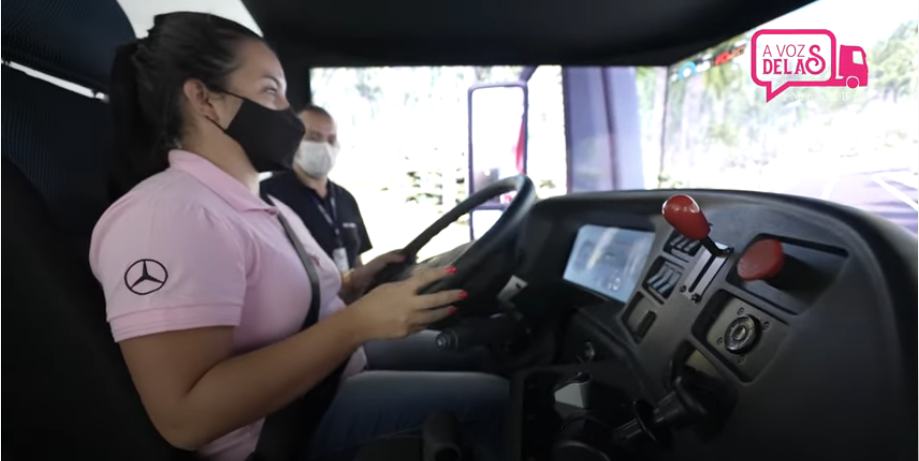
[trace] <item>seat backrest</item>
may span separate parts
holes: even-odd
[[[93,225],[109,202],[107,191],[107,162],[111,136],[109,112],[105,101],[78,94],[6,66],[1,70],[5,97],[2,102],[2,216],[8,225],[2,236],[3,283],[7,288],[3,313],[7,320],[6,384],[1,393],[7,403],[7,425],[2,428],[4,454],[13,459],[70,459],[167,461],[192,458],[190,454],[173,449],[160,437],[147,417],[105,320],[104,298],[88,267],[88,239]],[[133,39],[133,30],[115,0],[9,0],[2,3],[2,56],[4,63],[13,62],[103,93],[116,46]]]

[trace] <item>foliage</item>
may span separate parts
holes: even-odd
[[[919,50],[919,29],[916,19],[901,24],[887,40],[880,41],[867,51],[867,58],[869,66],[869,87],[883,99],[890,99],[895,102],[901,98],[916,95],[917,78],[919,78],[919,60],[917,60],[917,50]]]
[[[875,151],[870,142],[844,144],[849,125],[864,130],[861,140],[881,138],[902,143],[910,142],[904,132],[914,132],[903,124],[907,122],[896,118],[882,119],[862,114],[882,114],[905,98],[916,98],[919,75],[919,31],[916,20],[905,21],[888,37],[866,50],[869,72],[869,85],[854,90],[847,88],[791,88],[766,104],[763,89],[753,83],[747,66],[739,60],[748,59],[748,54],[684,80],[671,82],[668,88],[664,137],[665,150],[660,177],[661,188],[676,185],[691,187],[742,187],[758,188],[767,168],[780,157],[793,163],[796,155],[816,155],[829,149],[839,156],[866,155]],[[639,94],[643,109],[650,98],[648,89],[639,86]],[[746,182],[730,177],[742,173],[749,176]],[[737,37],[727,43],[734,43],[744,37]]]
[[[518,80],[523,70],[523,66],[489,66],[485,67],[475,67],[474,69],[477,83],[496,83],[509,82]]]
[[[337,117],[340,131],[353,130],[340,134],[347,151],[373,156],[387,156],[379,162],[389,169],[384,181],[382,173],[371,168],[364,162],[355,165],[346,175],[366,185],[372,181],[376,182],[376,191],[407,191],[406,202],[433,204],[446,207],[465,196],[466,158],[467,141],[466,132],[467,91],[472,84],[517,81],[523,68],[519,66],[455,67],[383,67],[314,69],[311,76],[315,101],[328,109]],[[391,169],[402,163],[404,168]],[[451,189],[445,195],[444,187]],[[342,120],[347,115],[351,120]]]

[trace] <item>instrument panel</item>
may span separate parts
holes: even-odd
[[[654,239],[652,232],[584,224],[578,231],[562,278],[567,281],[610,297],[621,302],[626,302],[632,294],[638,283]]]
[[[911,409],[916,381],[915,355],[917,288],[917,239],[892,224],[857,210],[811,199],[750,192],[688,191],[702,218],[663,217],[660,210],[675,191],[639,191],[566,196],[539,202],[533,209],[521,239],[517,276],[531,287],[557,287],[560,278],[601,295],[596,299],[581,297],[578,305],[560,305],[559,296],[548,296],[558,309],[572,308],[575,313],[561,343],[571,345],[572,363],[588,362],[581,352],[586,343],[592,348],[590,359],[629,363],[648,400],[655,401],[673,390],[675,377],[687,370],[721,384],[721,395],[709,401],[723,413],[723,426],[706,439],[688,430],[678,434],[674,446],[687,459],[723,457],[742,452],[747,460],[794,456],[839,460],[900,459],[912,454],[911,433],[917,418]],[[611,247],[610,263],[599,263]]]

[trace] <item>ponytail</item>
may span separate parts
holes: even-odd
[[[155,124],[145,116],[139,97],[138,72],[135,56],[138,50],[139,42],[135,41],[118,48],[113,64],[110,79],[109,98],[113,119],[114,140],[112,164],[112,179],[115,198],[123,194],[148,177],[166,168],[167,164],[165,156],[157,151],[158,136]]]
[[[117,198],[145,179],[168,168],[168,151],[177,146],[185,128],[181,101],[183,84],[190,79],[196,79],[213,88],[225,87],[229,76],[238,66],[238,43],[244,40],[262,40],[258,35],[238,23],[206,13],[177,12],[156,16],[147,37],[122,46],[117,49],[110,77],[109,100],[113,116],[114,140],[111,177],[113,198]]]

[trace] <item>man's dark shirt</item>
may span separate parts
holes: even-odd
[[[347,252],[350,267],[354,267],[359,256],[372,248],[359,208],[352,194],[342,187],[329,181],[326,197],[322,199],[316,191],[307,186],[292,172],[275,173],[275,174],[261,182],[261,190],[277,198],[290,207],[302,220],[320,246],[334,259],[333,254],[338,245],[334,230],[317,205],[321,205],[339,228],[342,242]],[[337,209],[333,211],[332,204],[333,196]]]

